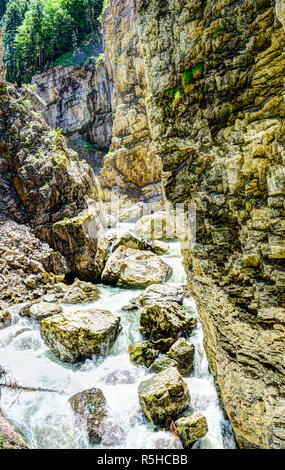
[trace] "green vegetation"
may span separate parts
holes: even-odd
[[[105,4],[104,0],[8,0],[2,22],[5,67],[7,80],[21,84],[22,80],[28,82],[33,74],[47,66],[64,64],[72,59],[72,52],[85,40],[89,41],[93,35],[97,35],[98,17]]]
[[[160,102],[165,106],[171,105],[171,107],[176,106],[182,102],[184,96],[193,92],[194,92],[197,81],[202,75],[204,68],[204,63],[198,63],[193,67],[185,71],[182,75],[181,81],[174,87],[165,91],[163,96]],[[195,98],[199,99],[203,98],[203,94],[201,90],[195,90]]]
[[[0,435],[0,449],[4,449],[5,448],[4,445],[4,440],[5,436],[2,432]]]
[[[225,32],[225,28],[223,27],[221,27],[217,29],[213,34],[214,36],[218,36],[218,35],[223,33]]]

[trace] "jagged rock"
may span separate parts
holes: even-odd
[[[166,264],[163,260],[156,255],[150,252],[137,250],[120,246],[108,259],[102,275],[102,281],[107,284],[116,285],[120,287],[126,286],[139,288],[148,286],[148,285],[167,281],[170,277],[172,273],[172,268]]]
[[[127,305],[122,307],[122,310],[128,311],[132,310],[136,310],[137,309],[140,307],[139,299],[140,298],[136,297],[132,299],[131,299]]]
[[[193,416],[183,417],[174,422],[175,424],[183,444],[184,448],[190,447],[193,443],[202,438],[207,434],[208,430],[207,422],[205,417],[199,413],[195,413]]]
[[[145,215],[138,220],[135,226],[135,231],[140,237],[158,240],[163,239],[171,239],[175,238],[175,231],[174,226],[172,222],[169,218],[166,213],[158,212],[150,215]]]
[[[29,316],[33,319],[37,320],[41,320],[47,318],[52,315],[56,314],[61,313],[63,309],[58,305],[46,302],[40,302],[34,304],[29,308],[29,312],[28,316]]]
[[[1,442],[0,449],[12,449],[10,450],[17,449],[31,449],[25,438],[21,434],[14,426],[14,425],[7,420],[0,411],[0,430]]]
[[[158,374],[154,377],[146,381],[140,383],[138,391],[140,404],[147,418],[155,424],[162,424],[169,415],[173,420],[186,408],[190,401],[190,394],[187,386],[176,368],[170,368]]]
[[[196,319],[192,317],[180,306],[176,302],[160,304],[152,304],[143,308],[140,318],[141,333],[152,340],[157,340],[171,337],[175,341],[180,336],[188,336],[195,327],[197,323]]]
[[[41,334],[45,342],[53,352],[57,356],[63,361],[70,362],[74,362],[94,355],[98,356],[107,354],[115,342],[120,330],[120,318],[105,310],[98,310],[92,309],[92,310],[72,312],[66,312],[58,314],[41,321]]]
[[[173,338],[163,338],[153,341],[154,348],[161,352],[167,352],[172,345],[175,341]]]
[[[163,302],[164,303],[175,302],[181,305],[183,304],[184,296],[183,288],[170,285],[164,285],[159,284],[155,285],[152,285],[146,288],[140,296],[139,301],[142,306],[153,305],[151,304]]]
[[[153,240],[146,240],[142,239],[131,232],[127,232],[122,235],[118,241],[114,244],[113,248],[113,252],[120,246],[141,250],[149,250],[159,255],[165,254],[169,250],[169,245],[163,241]]]
[[[100,291],[98,287],[90,282],[82,281],[76,278],[72,285],[66,289],[66,285],[63,291],[63,296],[61,301],[64,303],[71,304],[84,303],[93,302],[99,299]]]
[[[103,421],[107,414],[106,409],[106,400],[101,390],[97,388],[93,388],[78,393],[69,399],[70,404],[75,413],[82,417],[86,423],[89,439],[91,443],[99,443],[101,440],[102,429],[102,425]]]
[[[154,372],[159,373],[166,370],[171,367],[176,367],[178,370],[178,363],[165,354],[161,354],[152,364],[151,367],[151,371]]]
[[[9,312],[6,310],[4,310],[0,309],[0,330],[6,327],[8,327],[11,323],[12,318],[10,312]]]
[[[183,376],[188,375],[193,371],[194,367],[194,360],[195,348],[193,344],[189,344],[184,338],[179,338],[171,347],[167,354],[169,357],[177,362],[177,366],[179,371]]]
[[[130,357],[131,362],[137,365],[144,365],[145,367],[149,367],[158,355],[158,351],[154,349],[153,344],[147,341],[143,341],[143,342],[134,343],[129,346],[128,349]]]

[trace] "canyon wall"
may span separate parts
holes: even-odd
[[[148,87],[147,106],[149,124],[156,150],[162,161],[166,196],[170,202],[196,203],[197,212],[197,243],[183,250],[189,285],[196,300],[205,335],[205,346],[211,368],[240,447],[285,448],[285,366],[284,362],[285,344],[285,197],[284,82],[285,60],[284,52],[285,36],[281,22],[284,3],[271,0],[137,0],[137,13]]]

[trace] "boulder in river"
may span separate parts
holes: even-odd
[[[194,359],[195,349],[194,345],[187,342],[185,338],[179,338],[171,347],[167,354],[167,355],[177,363],[178,370],[183,376],[188,375],[193,371],[194,367]]]
[[[193,443],[202,438],[206,435],[208,431],[208,427],[206,419],[201,413],[195,413],[194,415],[187,417],[183,417],[174,422],[175,424],[184,447],[186,448],[192,445]]]
[[[18,449],[29,449],[30,447],[24,437],[20,433],[14,426],[14,425],[7,420],[3,415],[0,409],[0,449],[11,449],[9,450]]]
[[[161,354],[160,356],[155,359],[151,366],[151,372],[154,372],[159,373],[171,367],[177,367],[178,369],[178,363],[165,354]]]
[[[29,311],[29,316],[33,319],[37,320],[41,320],[47,318],[52,315],[57,314],[62,312],[62,308],[58,305],[53,303],[43,302],[38,302],[30,306]]]
[[[120,318],[105,310],[92,309],[86,311],[66,312],[54,315],[46,319],[41,321],[41,334],[45,342],[53,352],[57,356],[63,361],[70,362],[74,362],[94,355],[98,356],[107,354],[113,345],[120,331]]]
[[[140,319],[141,331],[143,335],[152,340],[158,340],[162,338],[167,338],[171,337],[175,342],[180,336],[188,336],[196,326],[197,322],[195,318],[191,317],[189,313],[184,310],[179,304],[174,302],[168,303],[154,304],[143,308],[141,314]]]
[[[131,232],[127,232],[121,236],[119,240],[115,243],[113,248],[113,252],[121,246],[141,250],[148,250],[153,252],[159,255],[165,254],[169,249],[169,245],[163,241],[155,240],[151,240],[143,239]]]
[[[172,276],[172,268],[163,261],[159,256],[147,251],[142,251],[135,249],[120,246],[109,258],[102,274],[102,281],[107,284],[115,285],[121,287],[126,287],[143,288],[153,284],[161,283],[166,281]]]
[[[144,365],[145,367],[149,367],[153,362],[157,356],[158,355],[158,351],[154,349],[153,344],[148,341],[142,341],[144,342],[139,342],[131,344],[128,349],[130,356],[130,358],[131,362],[137,365]]]
[[[150,421],[155,424],[162,424],[169,415],[173,420],[187,407],[190,401],[190,395],[188,387],[179,373],[177,369],[173,367],[166,370],[160,373],[148,380],[140,383],[138,390],[140,404],[145,414]]]
[[[9,312],[6,310],[4,310],[0,309],[0,330],[9,326],[11,323],[12,318],[10,312]]]
[[[142,217],[137,221],[134,229],[137,234],[143,238],[153,239],[157,240],[166,239],[171,239],[175,238],[175,231],[174,226],[172,222],[166,213],[161,211],[153,214],[146,215]]]
[[[93,388],[78,393],[69,399],[70,404],[74,412],[84,419],[86,423],[89,439],[91,443],[97,443],[101,441],[102,428],[103,421],[107,414],[106,411],[106,400],[101,390],[97,388]]]
[[[166,303],[171,302],[175,302],[181,305],[183,304],[184,296],[184,292],[182,287],[173,286],[171,285],[153,284],[145,289],[139,297],[139,301],[142,306],[145,306],[159,303],[161,302]]]

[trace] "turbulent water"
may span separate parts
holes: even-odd
[[[22,318],[17,315],[17,307],[13,307],[14,315],[13,324],[0,332],[0,363],[10,370],[17,383],[32,387],[50,388],[65,391],[62,395],[43,392],[18,392],[4,389],[1,393],[0,406],[4,413],[23,434],[33,448],[91,448],[84,425],[73,413],[68,402],[70,396],[80,391],[94,387],[101,388],[107,400],[109,415],[106,422],[106,431],[100,444],[91,447],[127,449],[170,449],[181,448],[180,441],[171,433],[162,429],[158,430],[144,417],[138,401],[138,386],[141,381],[152,376],[145,368],[132,365],[129,360],[128,345],[136,341],[142,340],[139,330],[139,311],[125,311],[121,308],[128,304],[129,300],[139,294],[140,290],[114,288],[100,285],[101,299],[92,304],[82,305],[63,306],[65,310],[88,309],[93,307],[106,309],[120,316],[123,329],[109,355],[105,358],[87,360],[79,365],[68,365],[59,361],[45,345],[40,335],[38,323],[26,318]],[[195,368],[193,374],[185,380],[189,386],[191,397],[191,412],[200,411],[206,416],[209,430],[206,436],[195,444],[194,448],[235,448],[235,442],[229,421],[225,417],[221,407],[212,377],[209,372],[207,360],[203,345],[203,334],[201,325],[198,320],[198,326],[189,339],[195,346]],[[173,268],[173,275],[169,283],[181,285],[186,282],[178,243],[172,243],[169,253],[163,257]],[[197,316],[194,300],[186,297],[184,307]],[[30,329],[18,335],[15,333],[24,328]],[[131,228],[122,224],[120,231]]]

